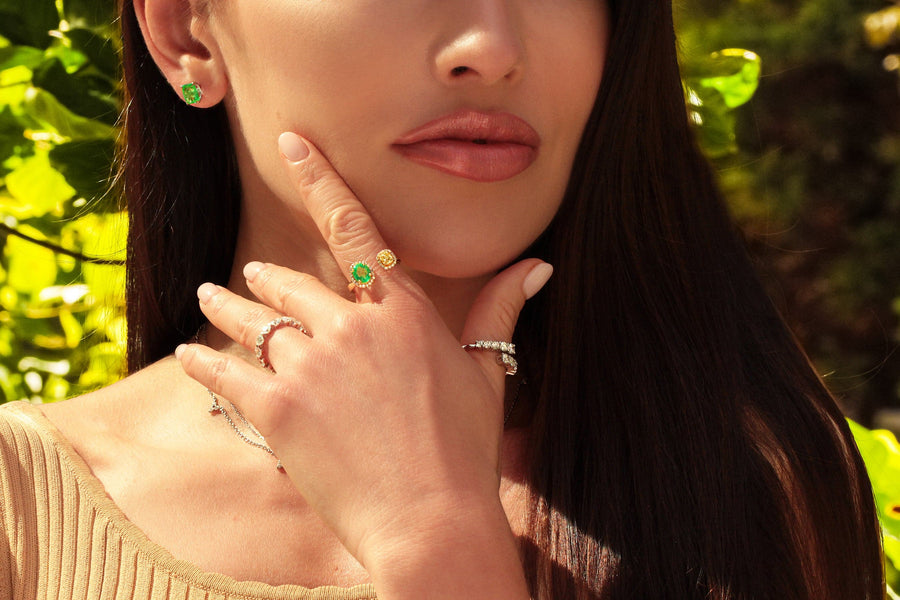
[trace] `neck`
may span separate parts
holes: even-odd
[[[259,261],[278,265],[315,276],[342,297],[352,298],[352,294],[347,290],[347,279],[341,266],[337,264],[312,222],[302,223],[288,219],[273,222],[257,223],[251,218],[242,222],[232,270],[228,285],[230,290],[250,299],[256,300],[247,287],[242,272],[244,265],[251,261]],[[472,278],[446,278],[419,271],[409,270],[401,263],[398,267],[404,270],[426,293],[451,332],[458,338],[461,334],[468,313],[477,295],[494,273]]]

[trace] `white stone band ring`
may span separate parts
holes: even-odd
[[[485,350],[498,352],[497,362],[505,366],[507,375],[511,376],[516,374],[518,369],[518,365],[514,356],[516,352],[515,344],[509,342],[478,340],[476,342],[462,345],[462,348],[467,350],[472,349]]]
[[[269,361],[264,348],[267,343],[269,336],[276,330],[281,327],[286,326],[292,327],[309,336],[309,331],[298,321],[290,317],[284,316],[279,318],[274,319],[265,325],[256,338],[255,349],[256,358],[264,368],[274,373],[274,369]]]

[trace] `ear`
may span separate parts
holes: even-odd
[[[135,13],[147,47],[154,61],[177,95],[182,98],[182,85],[195,82],[202,90],[202,99],[193,106],[204,108],[216,105],[224,98],[228,87],[227,77],[219,48],[210,31],[206,2],[202,0],[134,0]]]

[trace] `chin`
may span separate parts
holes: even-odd
[[[463,240],[455,239],[452,244],[436,245],[434,238],[428,245],[394,242],[391,247],[400,258],[404,267],[410,270],[436,277],[451,279],[465,279],[480,278],[492,275],[509,265],[528,247],[527,243],[519,247],[498,247],[484,244],[484,240]]]

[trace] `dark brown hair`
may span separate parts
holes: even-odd
[[[818,599],[823,600],[882,599],[884,590],[878,521],[866,472],[842,415],[761,288],[688,126],[677,62],[670,2],[610,0],[612,35],[602,85],[579,150],[564,203],[554,222],[527,253],[554,263],[557,272],[547,290],[528,303],[518,325],[517,340],[532,351],[524,357],[533,402],[530,485],[533,499],[525,545],[526,572],[536,598]],[[223,107],[196,111],[183,106],[151,61],[140,35],[130,0],[123,0],[122,10],[128,102],[123,167],[131,223],[128,257],[129,368],[133,371],[169,353],[202,323],[194,288],[205,280],[225,284],[230,272],[240,204],[238,177]]]

